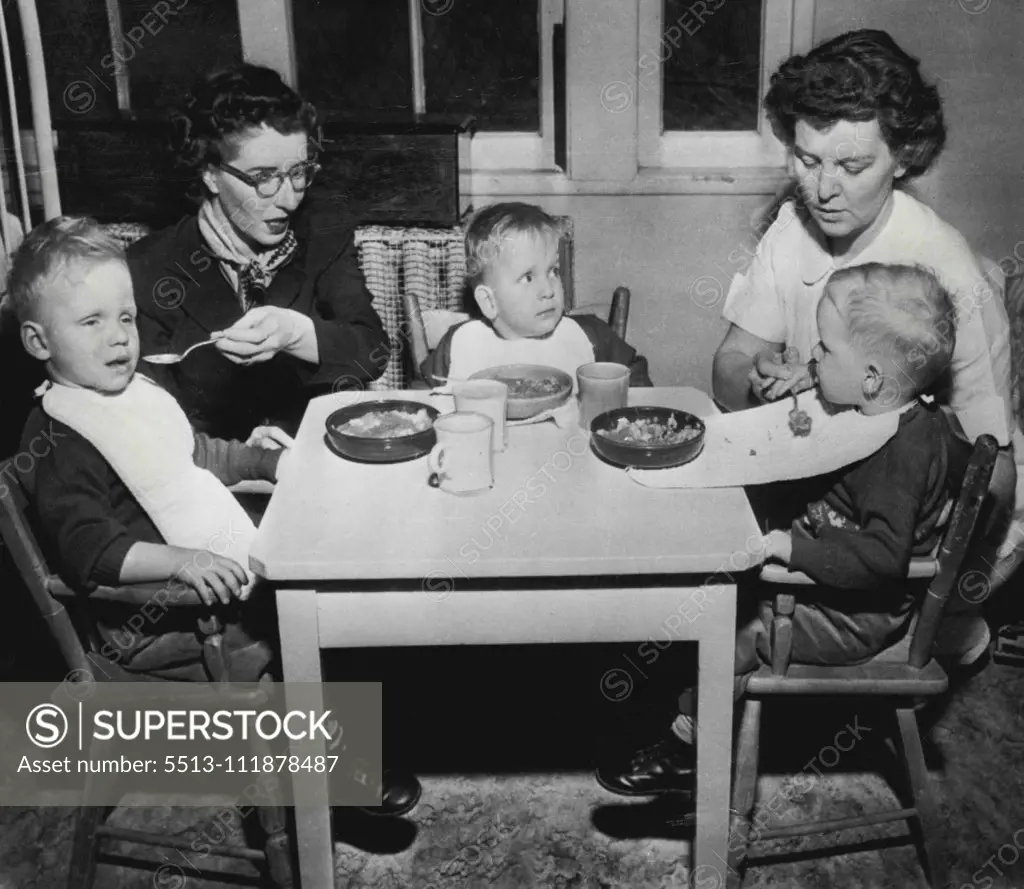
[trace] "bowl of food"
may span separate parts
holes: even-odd
[[[390,463],[414,459],[426,454],[437,444],[433,424],[440,412],[435,408],[415,401],[399,400],[372,400],[352,404],[331,413],[326,420],[325,442],[331,450],[344,458],[361,462]]]
[[[681,410],[665,407],[638,406],[620,408],[600,414],[591,423],[591,446],[600,457],[616,465],[646,469],[658,469],[682,465],[696,458],[703,448],[705,437],[705,424],[700,418]]]
[[[573,381],[569,374],[554,367],[535,365],[515,364],[488,368],[471,375],[469,379],[488,379],[503,382],[508,386],[507,415],[508,420],[527,419],[545,411],[562,405],[572,395]]]

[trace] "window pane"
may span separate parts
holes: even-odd
[[[108,24],[103,0],[38,0],[37,5],[47,78],[51,115],[54,119],[111,118],[117,114],[117,101],[112,72],[99,64],[111,51]],[[24,126],[30,112],[27,76],[20,73],[24,70],[24,53],[20,26],[10,29],[19,90],[19,108]],[[7,11],[16,9],[15,4],[7,4]]]
[[[664,62],[663,120],[665,130],[710,131],[756,130],[757,126],[760,72],[762,0],[725,0],[712,11],[699,13],[704,4],[695,4],[690,0],[664,0],[663,44],[656,52],[660,57],[669,56]]]
[[[292,0],[292,5],[300,91],[323,112],[331,111],[332,118],[372,119],[374,112],[412,112],[412,78],[410,60],[407,0]]]
[[[480,130],[539,132],[539,61],[538,0],[421,0],[423,9],[424,59],[428,111],[472,114],[477,116]]]
[[[539,131],[538,81],[539,77],[538,0],[420,0],[427,113],[433,114],[475,114],[481,130]],[[335,119],[372,119],[376,113],[412,112],[413,79],[409,38],[408,0],[292,0],[301,89],[306,96]]]
[[[130,106],[134,112],[153,112],[181,103],[199,75],[218,66],[242,60],[242,54],[236,0],[173,0],[155,4],[150,0],[119,0],[123,37],[117,45],[112,45],[104,0],[37,0],[53,118],[58,120],[109,119],[118,116],[115,76],[115,56],[125,62],[128,71]]]
[[[166,4],[155,4],[150,0],[120,0],[124,46],[115,48],[128,63],[131,108],[137,111],[150,111],[180,104],[199,76],[213,69],[241,61],[242,52],[236,0],[171,0]],[[158,16],[164,5],[170,8]]]

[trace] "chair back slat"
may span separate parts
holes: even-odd
[[[623,285],[614,290],[609,319],[609,325],[619,338],[625,340],[628,323],[631,295],[630,290]]]
[[[559,260],[562,278],[565,310],[567,314],[572,312],[576,305],[575,291],[574,256],[574,229],[572,216],[557,217],[562,233],[559,245]]]
[[[25,511],[27,502],[18,477],[18,472],[13,460],[6,460],[0,466],[0,534],[39,612],[56,643],[70,670],[83,670],[91,674],[93,667],[85,651],[75,626],[63,604],[54,598],[50,591],[48,582],[51,575],[42,552],[28,523]]]
[[[948,598],[959,577],[961,567],[973,535],[981,507],[987,493],[998,449],[995,439],[989,435],[982,435],[976,442],[964,478],[960,494],[939,551],[938,569],[926,592],[910,648],[909,665],[919,669],[930,662],[933,642]]]
[[[424,320],[416,294],[408,289],[402,294],[406,317],[408,321],[407,340],[411,349],[414,365],[413,377],[416,378],[419,374],[419,369],[427,359],[430,351]]]

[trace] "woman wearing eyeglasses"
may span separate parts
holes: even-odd
[[[127,253],[137,302],[142,355],[183,352],[189,346],[215,337],[214,346],[196,350],[177,365],[145,367],[178,398],[198,430],[218,437],[248,439],[256,426],[276,425],[294,434],[309,399],[334,389],[357,388],[382,375],[391,348],[360,271],[352,235],[353,221],[338,215],[337,207],[319,208],[308,191],[319,168],[315,161],[316,111],[268,68],[244,64],[205,77],[174,121],[177,163],[194,174],[199,212],[134,244]]]

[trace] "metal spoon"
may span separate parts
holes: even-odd
[[[142,356],[142,360],[155,364],[166,365],[179,363],[193,351],[202,346],[215,342],[217,338],[213,338],[194,344],[186,349],[183,353],[164,353]]]

